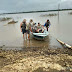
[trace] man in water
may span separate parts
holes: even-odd
[[[28,34],[28,38],[30,41],[30,30],[32,32],[33,25],[34,23],[32,19],[30,19],[30,22],[26,24],[26,33]]]
[[[26,33],[28,34],[28,38],[30,41],[30,36],[31,26],[28,22],[26,25]]]
[[[24,37],[24,33],[26,37],[26,19],[24,19],[22,23],[20,25],[20,29],[23,35],[23,39]]]
[[[50,27],[50,23],[49,18],[44,25],[45,26],[46,26],[48,32],[49,25]]]
[[[30,19],[29,25],[30,23],[30,27],[31,33],[34,26],[34,23],[32,19]]]

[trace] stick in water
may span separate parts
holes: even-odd
[[[71,47],[70,45],[65,43],[58,39],[57,40],[58,42],[66,46],[67,47],[72,49],[72,45]]]

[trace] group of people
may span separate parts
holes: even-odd
[[[20,24],[20,29],[23,35],[23,38],[24,38],[24,33],[26,38],[25,39],[27,39],[27,35],[28,35],[28,38],[30,40],[30,30],[32,33],[34,30],[36,33],[42,32],[43,33],[44,32],[44,27],[46,27],[47,28],[47,32],[50,25],[50,21],[48,20],[45,23],[44,25],[41,25],[39,22],[37,26],[35,26],[37,24],[33,22],[33,20],[31,18],[30,20],[29,23],[26,22],[26,19],[23,20],[23,22]],[[36,27],[36,28],[35,28]]]

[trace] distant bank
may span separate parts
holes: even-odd
[[[16,14],[27,13],[32,13],[43,12],[48,12],[57,11],[61,11],[72,10],[72,9],[58,9],[60,10],[56,9],[58,10],[46,10],[36,11],[32,11],[24,12],[20,12],[8,13],[1,13],[0,15],[5,14]]]

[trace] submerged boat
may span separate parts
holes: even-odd
[[[49,34],[50,33],[46,30],[45,29],[43,33],[33,33],[33,37],[38,40],[44,40]]]

